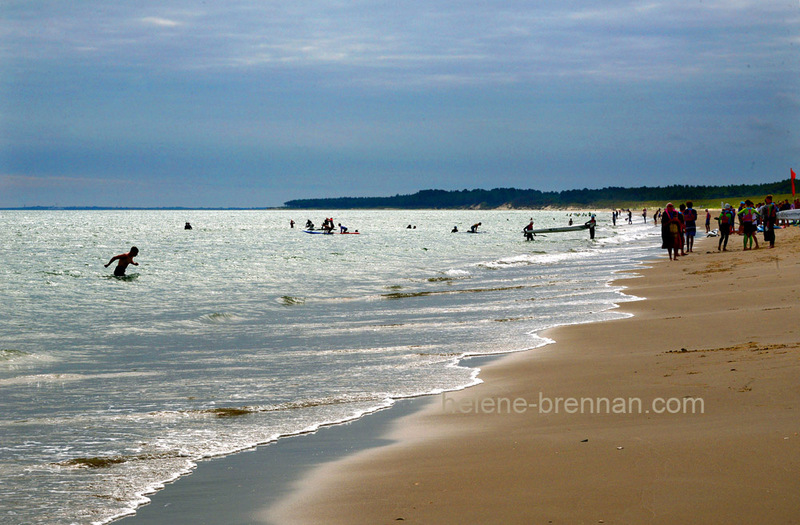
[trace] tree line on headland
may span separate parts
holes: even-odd
[[[742,196],[791,193],[791,182],[786,180],[773,183],[741,185],[709,186],[674,185],[662,187],[639,187],[633,188],[611,187],[599,189],[582,189],[545,192],[533,189],[499,188],[488,190],[481,189],[448,191],[435,189],[423,190],[413,194],[388,197],[347,197],[291,200],[284,203],[285,207],[295,209],[470,209],[492,209],[502,207],[525,209],[535,209],[549,207],[575,207],[582,206],[601,207],[624,202],[644,202],[692,199],[696,201],[703,200],[738,198]]]

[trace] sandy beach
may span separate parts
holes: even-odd
[[[483,385],[431,398],[424,409],[396,420],[388,436],[394,442],[315,468],[281,504],[262,511],[260,520],[279,523],[642,523],[797,523],[800,517],[800,345],[798,300],[800,289],[800,227],[777,231],[777,248],[742,251],[741,237],[732,236],[728,252],[719,253],[715,238],[699,238],[694,253],[673,262],[663,258],[624,282],[630,294],[647,299],[623,304],[621,310],[634,316],[613,321],[561,327],[543,334],[557,342],[535,351],[509,355],[482,368]]]

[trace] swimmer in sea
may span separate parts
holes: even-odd
[[[137,246],[132,246],[129,252],[112,257],[108,263],[103,266],[107,267],[116,260],[118,261],[117,265],[114,270],[114,276],[121,277],[125,275],[125,270],[130,263],[138,267],[138,263],[132,259],[139,254]]]

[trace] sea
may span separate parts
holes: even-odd
[[[6,524],[104,524],[134,513],[153,493],[186,474],[204,459],[228,455],[385,409],[401,399],[466,388],[481,381],[469,357],[531,350],[548,343],[540,331],[556,326],[619,318],[618,304],[637,299],[624,294],[624,280],[660,253],[660,230],[635,213],[633,225],[621,220],[612,226],[610,210],[599,213],[595,240],[590,239],[588,230],[540,235],[526,242],[522,230],[532,218],[538,229],[588,221],[587,212],[496,210],[429,211],[379,210],[140,211],[14,211],[0,211],[0,522]],[[302,231],[307,219],[319,226],[328,216],[359,235],[312,235]],[[105,262],[137,245],[139,266],[128,266],[126,277],[116,278]],[[480,221],[477,235],[464,231]]]

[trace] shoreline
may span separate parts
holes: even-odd
[[[201,460],[190,472],[164,484],[163,488],[153,493],[146,494],[150,502],[137,508],[135,513],[118,517],[110,522],[131,525],[142,523],[149,525],[244,524],[259,522],[261,509],[289,495],[294,487],[307,473],[324,464],[337,461],[355,453],[392,443],[385,437],[394,422],[420,410],[437,394],[425,394],[420,396],[398,399],[390,406],[376,410],[349,421],[324,425],[313,431],[280,437],[275,441],[231,454]],[[464,356],[460,361],[470,360],[470,366],[480,368],[483,364],[502,358],[503,354]]]
[[[798,315],[800,229],[779,230],[776,248],[743,252],[735,236],[727,253],[716,252],[716,238],[698,238],[695,253],[674,262],[660,259],[625,283],[625,293],[646,298],[619,307],[634,317],[596,323],[558,327],[539,334],[557,341],[534,352],[510,353],[481,370],[482,384],[429,401],[421,410],[395,420],[388,445],[363,451],[313,469],[279,505],[261,509],[259,523],[386,523],[399,520],[414,523],[507,522],[564,523],[789,522],[796,518],[799,481],[793,474],[800,465],[800,435],[795,413],[800,401],[796,378],[800,368],[800,336],[795,328]],[[702,413],[638,411],[569,412],[583,400],[639,399],[646,408],[659,398],[679,408],[685,399],[703,400]],[[502,399],[521,400],[522,412],[500,411]],[[550,400],[550,410],[543,412],[544,399]],[[561,410],[552,408],[559,398]]]
[[[384,437],[393,420],[412,413],[420,408],[426,396],[399,400],[391,406],[347,422],[323,426],[312,432],[283,437],[273,442],[236,453],[200,461],[190,473],[166,484],[163,489],[147,496],[151,502],[137,508],[135,514],[119,518],[111,523],[159,525],[224,524],[228,525],[253,523],[259,518],[253,514],[263,506],[276,502],[290,493],[292,485],[310,470],[322,464],[344,458],[361,449],[377,447],[388,442]]]

